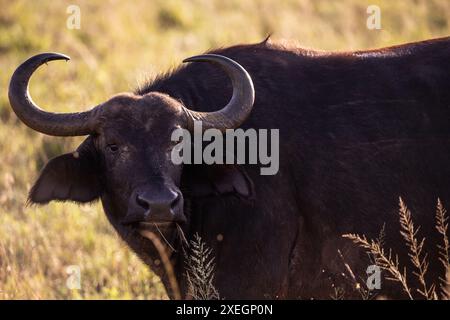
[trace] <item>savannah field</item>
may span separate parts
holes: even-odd
[[[159,279],[141,263],[121,241],[109,225],[99,203],[85,206],[54,203],[42,207],[26,205],[27,193],[38,173],[47,160],[62,153],[72,151],[82,138],[59,138],[46,136],[33,131],[20,123],[10,108],[7,96],[7,89],[10,76],[19,63],[33,54],[49,51],[61,52],[71,56],[70,63],[52,62],[50,67],[42,67],[33,78],[31,88],[33,98],[40,105],[51,111],[79,111],[102,102],[115,93],[132,90],[145,80],[176,66],[186,57],[220,46],[261,41],[270,33],[275,40],[286,39],[296,40],[302,46],[328,50],[343,50],[373,48],[450,35],[450,0],[369,0],[320,1],[300,0],[225,1],[211,0],[181,1],[177,0],[125,1],[111,0],[93,1],[81,0],[61,1],[39,0],[32,1],[0,0],[0,260],[0,299],[167,299],[166,293]],[[381,9],[382,30],[370,30],[366,27],[367,7],[376,3]],[[66,28],[67,7],[74,4],[81,8],[81,29]],[[81,290],[72,290],[67,287],[67,266],[78,265],[81,271]]]

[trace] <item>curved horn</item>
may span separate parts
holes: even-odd
[[[227,74],[230,78],[232,83],[233,91],[231,99],[227,105],[220,110],[212,112],[199,112],[185,109],[189,116],[189,129],[193,129],[193,121],[202,121],[202,128],[205,130],[211,128],[215,128],[223,131],[227,129],[235,128],[242,124],[249,115],[253,107],[255,94],[252,79],[245,69],[238,63],[224,56],[213,54],[206,54],[188,58],[182,62],[211,62],[220,66]]]
[[[25,61],[17,68],[12,76],[9,87],[9,100],[12,108],[21,121],[31,128],[42,133],[55,136],[78,136],[87,135],[93,132],[91,111],[76,113],[57,113],[47,112],[39,108],[32,100],[29,94],[28,89],[29,79],[37,68],[43,64],[53,60],[71,60],[68,56],[57,53],[43,53],[34,56]]]

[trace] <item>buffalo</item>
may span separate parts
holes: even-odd
[[[91,202],[100,199],[109,221],[129,246],[162,280],[170,297],[178,297],[153,243],[142,235],[142,230],[158,230],[171,249],[170,259],[182,298],[189,298],[181,231],[189,241],[197,233],[210,246],[215,257],[214,285],[222,298],[228,299],[251,298],[281,299],[312,298],[329,298],[335,283],[344,270],[341,253],[357,275],[364,275],[371,259],[341,235],[358,232],[374,239],[385,224],[386,244],[399,252],[401,263],[407,259],[400,234],[396,204],[400,195],[408,203],[416,223],[422,226],[420,232],[427,237],[426,247],[433,259],[439,239],[435,237],[433,209],[438,196],[444,204],[450,204],[450,37],[373,50],[344,52],[327,52],[305,49],[288,42],[277,42],[267,39],[260,43],[223,48],[184,60],[188,63],[149,82],[132,93],[120,94],[86,112],[63,114],[42,111],[30,98],[27,88],[30,77],[39,66],[51,60],[70,59],[62,54],[46,53],[33,56],[17,68],[10,81],[9,98],[13,110],[24,124],[36,131],[52,136],[88,136],[76,151],[56,157],[47,163],[29,194],[29,201],[38,204],[59,201]],[[201,120],[205,128],[279,129],[279,172],[274,175],[260,175],[260,165],[240,164],[173,164],[169,155],[174,145],[170,135],[176,127],[192,130],[194,120]],[[382,290],[394,297],[405,297],[397,290],[383,281]],[[431,264],[428,273],[430,278],[443,273],[438,264]]]

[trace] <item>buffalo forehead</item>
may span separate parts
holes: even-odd
[[[129,101],[129,103],[111,101],[104,109],[100,120],[102,128],[104,132],[118,131],[141,131],[139,130],[152,131],[157,130],[161,135],[172,128],[180,125],[181,116],[181,110],[172,105],[160,100],[144,100],[136,101]]]

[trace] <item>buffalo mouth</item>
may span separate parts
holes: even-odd
[[[174,221],[160,221],[158,222],[139,222],[134,228],[141,237],[152,242],[156,246],[154,238],[155,236],[159,238],[170,250],[171,254],[177,252],[176,243],[180,244],[187,243],[187,241],[182,228],[178,222]]]
[[[177,222],[173,221],[157,221],[153,222],[140,222],[136,224],[137,229],[148,230],[152,230],[156,228],[160,228],[164,229],[168,228],[175,227],[175,226]]]
[[[128,223],[122,224],[134,230],[139,233],[142,231],[165,231],[176,227],[177,222],[173,221],[158,221],[150,222],[147,221],[143,222],[138,222]]]
[[[186,226],[186,221],[172,220],[158,220],[154,221],[140,221],[121,223],[126,227],[134,234],[147,240],[152,240],[149,238],[149,234],[154,234],[164,242],[172,251],[176,252],[173,246],[176,243],[178,243],[177,238],[182,243],[187,243],[187,240],[185,236],[185,231],[183,230]]]

